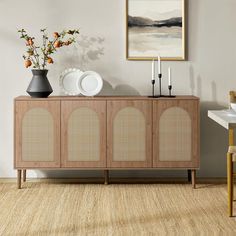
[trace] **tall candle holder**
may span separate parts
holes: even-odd
[[[147,96],[153,98],[155,97],[155,81],[153,78],[151,82],[152,84],[152,96]]]
[[[169,85],[168,87],[169,91],[169,95],[162,95],[162,74],[160,73],[158,74],[159,82],[159,95],[155,95],[155,79],[153,79],[151,80],[152,86],[152,96],[147,96],[150,98],[156,98],[165,97],[170,98],[174,98],[177,96],[172,95],[172,85]]]
[[[152,80],[152,97],[156,96],[155,95],[155,80]]]
[[[161,73],[158,74],[159,82],[159,97],[162,97],[162,87],[161,83],[162,75]]]
[[[168,97],[166,95],[162,95],[162,73],[160,73],[158,74],[159,82],[159,96],[157,97]]]
[[[155,80],[153,80],[151,81],[152,85],[152,96],[147,96],[150,98],[157,98],[160,96],[156,96],[155,93]]]
[[[171,90],[172,92],[172,85],[170,85],[168,86],[169,92],[169,96],[165,96],[168,97],[173,98],[177,96],[172,95]]]

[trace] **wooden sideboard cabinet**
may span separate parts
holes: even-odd
[[[188,169],[188,176],[192,178],[193,187],[195,187],[195,179],[196,171],[199,167],[199,99],[193,96],[181,96],[174,98],[160,98],[156,99],[145,97],[74,97],[70,96],[66,97],[32,98],[25,96],[15,98],[14,168],[18,170],[18,188],[21,188],[21,179],[23,170],[23,181],[26,181],[26,169],[97,169],[104,170],[105,176],[105,183],[108,183],[108,171],[114,169]]]

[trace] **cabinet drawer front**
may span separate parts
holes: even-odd
[[[105,167],[106,165],[106,101],[86,101],[78,102],[69,101],[65,102],[62,102],[62,167]]]
[[[109,101],[108,104],[108,153],[108,167],[119,167],[123,168],[134,167],[151,167],[151,113],[152,109],[151,102],[147,101]]]
[[[41,102],[37,101],[31,102],[26,102],[22,101],[20,102],[16,102],[15,109],[16,109],[15,122],[16,129],[15,134],[15,144],[16,146],[15,167],[29,167],[33,168],[42,167],[60,167],[60,119],[57,118],[60,117],[60,102],[52,101],[54,102]]]
[[[198,158],[199,152],[198,148],[199,146],[199,126],[198,121],[199,114],[198,101],[173,101],[168,100],[164,101],[158,101],[153,103],[153,120],[154,134],[153,141],[154,167],[174,167],[178,168],[185,167],[193,167],[197,168],[199,164]]]

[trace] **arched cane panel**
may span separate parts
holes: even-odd
[[[68,122],[68,161],[99,161],[100,157],[100,126],[99,117],[97,113],[93,110],[85,107],[81,107],[73,111],[70,116]]]
[[[146,161],[146,133],[145,118],[143,113],[139,110],[135,108],[131,107],[127,107],[122,109],[116,114],[113,125],[113,161]]]
[[[192,149],[191,151],[192,143],[192,128],[191,119],[187,111],[181,108],[177,107],[172,107],[165,110],[162,114],[160,118],[159,125],[159,161],[190,161],[192,156]]]
[[[53,118],[49,111],[43,108],[33,108],[26,112],[22,120],[22,161],[54,161],[54,149],[53,151],[54,143],[54,135]]]

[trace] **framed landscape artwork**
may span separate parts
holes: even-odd
[[[126,0],[126,27],[127,31],[126,34],[126,55],[128,60],[151,60],[159,55],[164,60],[186,60],[185,43],[185,0]]]

